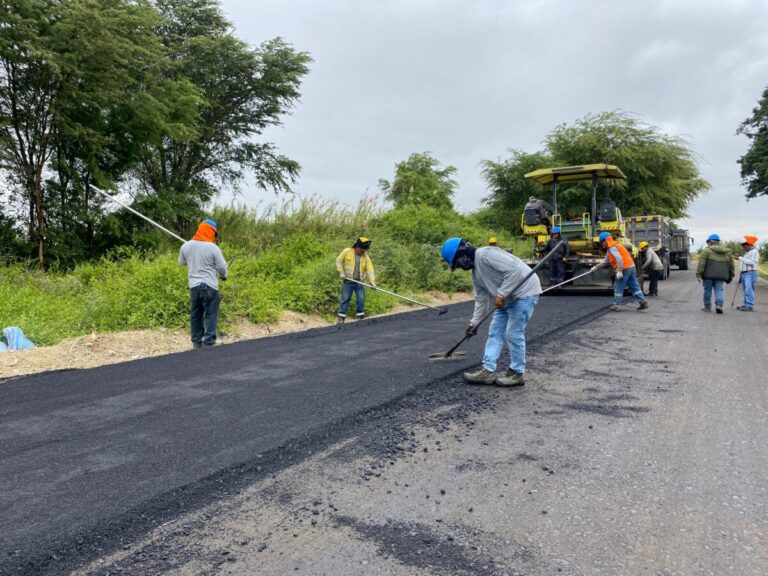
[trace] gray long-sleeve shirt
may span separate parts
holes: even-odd
[[[190,289],[203,283],[212,288],[218,290],[218,278],[227,279],[227,265],[219,247],[215,243],[195,240],[191,240],[184,243],[180,250],[179,257],[179,264],[188,267],[188,284]]]
[[[530,273],[531,268],[520,259],[497,247],[488,246],[476,249],[472,276],[474,288],[475,304],[474,312],[471,322],[475,326],[494,304],[496,295],[509,299],[511,295],[515,298],[538,295],[542,292],[539,278],[535,273],[527,280],[512,295],[512,289]]]

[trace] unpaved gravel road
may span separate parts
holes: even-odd
[[[190,513],[181,514],[143,537],[132,539],[74,573],[79,576],[115,574],[414,575],[473,574],[504,575],[594,574],[615,575],[764,575],[768,566],[768,401],[763,364],[768,344],[768,314],[730,312],[722,316],[700,312],[700,291],[691,273],[674,272],[646,313],[635,312],[633,306],[548,337],[532,346],[527,387],[516,390],[465,387],[457,376],[445,375],[387,404],[361,412],[329,446],[320,441],[289,465],[268,466],[247,482],[223,481],[216,499]],[[768,302],[768,292],[761,286],[757,302]]]

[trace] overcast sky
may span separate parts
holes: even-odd
[[[764,0],[524,0],[223,0],[222,5],[240,38],[254,45],[279,35],[300,50],[309,52],[314,60],[303,84],[301,100],[282,126],[266,134],[286,155],[302,163],[302,174],[296,192],[354,204],[363,194],[376,195],[378,178],[392,179],[395,164],[415,152],[431,151],[443,164],[457,166],[459,187],[454,203],[460,211],[475,210],[488,192],[478,169],[481,160],[505,158],[509,147],[531,152],[541,150],[544,137],[560,123],[571,123],[589,113],[624,109],[668,134],[685,137],[700,157],[702,173],[713,189],[694,203],[683,225],[690,228],[699,244],[711,231],[735,239],[746,233],[768,236],[768,197],[747,202],[740,182],[738,159],[747,149],[748,139],[734,135],[739,124],[750,115],[768,82],[768,3]],[[240,200],[250,205],[275,201],[274,195],[245,186]]]

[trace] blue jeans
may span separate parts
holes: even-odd
[[[753,308],[755,303],[755,298],[754,287],[758,277],[758,271],[750,271],[741,273],[741,279],[744,298],[744,307]]]
[[[362,285],[347,281],[344,281],[342,285],[341,295],[338,315],[341,317],[346,317],[347,311],[350,305],[353,293],[356,294],[356,316],[360,317],[364,316],[365,294],[365,289]]]
[[[505,340],[510,353],[510,368],[521,374],[525,372],[525,353],[526,347],[525,332],[526,326],[532,315],[539,298],[537,295],[520,298],[506,304],[504,308],[498,309],[494,312],[489,330],[489,334],[486,342],[484,355],[482,363],[484,368],[492,372],[496,370],[498,360],[501,354]]]
[[[645,300],[642,289],[637,278],[636,268],[633,266],[623,270],[623,277],[615,279],[614,288],[614,304],[619,305],[623,304],[623,297],[625,286],[628,287],[634,299],[639,302],[643,302]]]
[[[203,283],[191,288],[190,293],[191,306],[190,310],[191,330],[191,340],[196,347],[203,346],[214,346],[217,336],[217,328],[219,313],[220,295],[219,291]]]
[[[714,287],[716,306],[722,307],[724,302],[725,281],[704,278],[703,281],[704,293],[703,302],[705,308],[711,308],[711,304],[712,288]]]

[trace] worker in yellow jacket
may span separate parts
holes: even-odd
[[[359,320],[364,318],[365,288],[356,282],[366,282],[376,288],[373,264],[366,252],[370,249],[371,241],[365,237],[358,237],[352,247],[344,249],[336,259],[336,268],[342,280],[341,295],[337,323],[344,323],[353,293],[356,295],[356,318]]]

